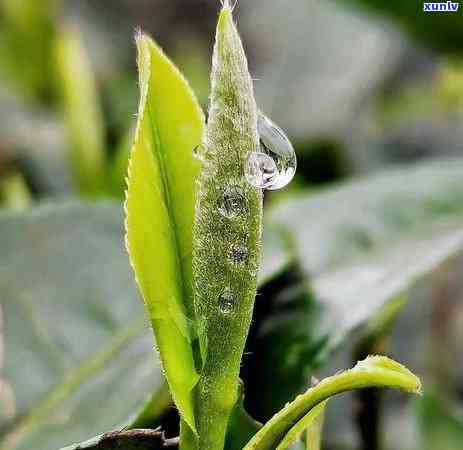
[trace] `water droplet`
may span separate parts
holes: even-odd
[[[242,193],[242,190],[237,186],[230,186],[225,189],[223,195],[219,199],[218,203],[219,211],[224,217],[231,218],[235,217],[241,211],[245,204],[245,199]]]
[[[275,161],[267,154],[260,152],[252,152],[249,156],[245,169],[246,177],[247,181],[252,185],[259,188],[264,189],[268,188],[274,184],[278,174],[278,170]]]
[[[246,247],[240,244],[233,244],[230,248],[229,253],[229,257],[232,263],[237,264],[235,265],[242,264],[247,260],[248,252]]]
[[[194,157],[197,158],[199,158],[200,150],[200,145],[199,145],[195,147],[194,147],[192,152]]]
[[[279,189],[285,187],[293,178],[296,171],[297,163],[296,155],[293,146],[284,132],[266,116],[259,112],[258,123],[258,130],[260,138],[260,151],[251,153],[246,164],[245,172],[247,181],[252,185],[259,188],[273,190]]]
[[[228,289],[227,289],[219,296],[218,301],[218,306],[220,311],[224,314],[228,314],[232,313],[235,307],[235,299],[233,293]]]

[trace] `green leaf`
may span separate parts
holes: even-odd
[[[0,407],[0,449],[5,450],[51,450],[130,424],[141,411],[147,412],[147,401],[160,407],[149,410],[152,421],[167,408],[164,380],[153,347],[152,337],[138,298],[123,244],[123,213],[120,204],[100,203],[92,205],[67,203],[31,209],[22,214],[0,214],[0,246],[4,263],[0,268],[1,344],[2,348]]]
[[[449,161],[435,161],[395,169],[360,180],[341,184],[317,193],[301,193],[283,201],[270,211],[266,230],[273,229],[272,234],[264,233],[264,253],[266,260],[274,259],[278,262],[261,276],[265,280],[273,279],[262,291],[256,303],[258,314],[255,320],[255,329],[251,334],[257,338],[247,350],[255,355],[249,360],[253,368],[245,379],[247,386],[247,408],[258,420],[265,420],[285,404],[294,394],[302,389],[313,371],[322,365],[331,352],[341,344],[351,332],[366,322],[384,304],[409,288],[419,279],[427,275],[450,257],[461,250],[461,226],[463,222],[463,188],[460,181],[463,173],[463,159]],[[292,268],[300,266],[305,274],[302,278],[292,269],[292,275],[273,276],[292,263]],[[275,369],[273,360],[285,361]],[[275,244],[277,233],[281,233],[280,244]],[[310,291],[304,284],[304,280],[312,283]],[[281,381],[276,383],[280,388],[274,390],[275,378]]]
[[[430,273],[451,257],[461,251],[463,247],[463,231],[462,227],[463,219],[454,224],[435,226],[426,232],[397,242],[392,246],[359,261],[353,261],[350,267],[329,272],[315,278],[313,282],[313,289],[325,308],[324,317],[322,326],[329,335],[328,347],[335,347],[348,333],[367,321],[371,317],[388,301],[403,293],[421,278]],[[333,324],[337,325],[333,331]]]
[[[322,438],[323,428],[325,416],[325,410],[327,402],[325,402],[318,405],[313,409],[313,413],[310,418],[307,415],[303,421],[303,425],[305,429],[305,444],[306,450],[321,450],[322,446]],[[298,430],[296,427],[295,434]],[[290,431],[288,434],[292,432]]]
[[[87,53],[77,29],[69,27],[56,36],[55,53],[56,67],[62,99],[62,106],[66,121],[70,148],[71,168],[77,185],[82,195],[92,197],[102,193],[106,183],[105,176],[106,163],[104,129],[100,100],[98,96],[96,83]]]
[[[316,406],[334,396],[350,390],[371,387],[392,387],[401,389],[411,393],[420,394],[421,386],[419,379],[411,372],[400,364],[386,357],[374,356],[357,363],[354,368],[325,379],[289,404],[266,423],[244,448],[244,450],[272,450],[278,447],[288,432],[312,410]]]
[[[79,444],[75,444],[62,449],[60,450],[80,450],[84,449],[89,450],[118,450],[122,449],[127,450],[160,450],[166,447],[168,443],[164,437],[162,432],[156,430],[146,429],[133,429],[135,430],[109,432]]]
[[[15,88],[14,94],[21,98],[34,102],[38,100],[48,101],[53,93],[55,78],[49,74],[53,51],[53,44],[56,32],[56,19],[58,11],[58,0],[30,1],[0,0],[0,59],[2,63],[0,67],[0,78],[11,87]]]
[[[126,213],[127,242],[131,262],[150,317],[164,369],[174,400],[191,429],[195,431],[195,421],[193,411],[192,390],[198,378],[194,363],[192,345],[193,296],[192,291],[192,236],[198,164],[193,155],[193,150],[200,142],[203,130],[204,118],[194,96],[183,77],[154,42],[148,36],[140,34],[137,38],[141,96],[135,142],[131,153],[126,202]]]
[[[417,406],[417,414],[419,430],[419,448],[425,450],[431,450],[441,448],[448,450],[459,450],[463,441],[463,410],[460,404],[435,390],[425,394],[422,398],[418,399]]]
[[[256,421],[246,412],[244,405],[244,393],[243,384],[240,382],[240,388],[239,399],[236,403],[231,415],[228,427],[225,446],[225,450],[241,450],[245,445],[263,425]]]
[[[25,180],[21,173],[17,172],[13,172],[2,176],[0,180],[0,206],[19,211],[27,208],[31,202],[31,195]]]
[[[257,285],[257,276],[261,255],[262,213],[262,191],[250,185],[244,177],[244,165],[251,152],[260,148],[257,127],[257,108],[246,58],[238,32],[234,23],[230,3],[226,0],[219,17],[213,56],[211,80],[212,89],[208,122],[200,151],[201,167],[195,223],[193,268],[195,285],[195,308],[197,317],[203,365],[196,396],[199,439],[199,449],[222,450],[229,418],[238,398],[238,384],[241,359],[251,320]]]
[[[225,450],[242,450],[243,446],[251,439],[262,426],[259,422],[255,421],[246,411],[242,402],[238,401],[230,417],[225,446]]]
[[[456,222],[463,219],[463,186],[460,181],[463,173],[463,159],[424,162],[414,166],[404,166],[362,179],[349,182],[315,193],[311,192],[302,192],[277,205],[267,217],[267,222],[284,230],[285,235],[292,238],[291,252],[295,252],[305,272],[311,276],[320,276],[330,271],[350,266],[353,261],[373,254],[417,233],[423,234],[434,226],[444,221]],[[269,244],[265,242],[266,247],[270,248]]]

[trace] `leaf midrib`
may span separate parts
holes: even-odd
[[[153,153],[159,164],[163,188],[164,196],[168,217],[172,228],[173,242],[175,249],[175,255],[176,265],[180,270],[181,276],[176,275],[179,284],[182,297],[182,302],[183,308],[191,319],[193,316],[193,309],[189,305],[187,299],[188,295],[185,284],[185,271],[180,252],[180,244],[178,236],[178,227],[174,216],[172,213],[172,198],[169,178],[166,169],[167,164],[165,160],[165,156],[163,150],[163,146],[160,134],[157,132],[158,128],[156,120],[151,107],[151,101],[152,95],[150,87],[148,87],[146,105],[149,118],[149,123],[152,134],[156,140],[155,145],[158,147],[159,151]]]

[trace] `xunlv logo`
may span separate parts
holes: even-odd
[[[442,3],[432,2],[424,3],[423,7],[423,11],[428,12],[454,12],[458,11],[459,6],[459,2],[454,2],[448,1]]]

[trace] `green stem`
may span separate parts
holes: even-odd
[[[181,418],[180,427],[180,447],[179,445],[180,450],[198,450],[198,442],[197,438],[194,434],[191,429],[185,421]]]

